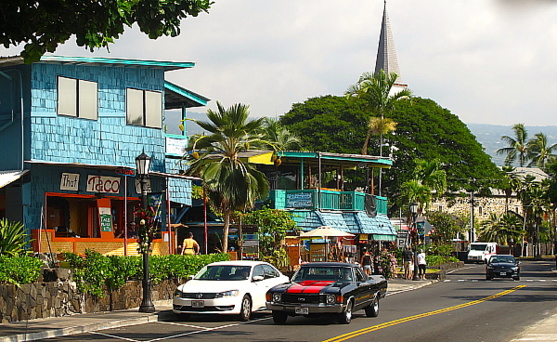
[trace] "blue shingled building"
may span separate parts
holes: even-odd
[[[0,179],[0,216],[15,221],[21,221],[37,240],[33,248],[44,250],[46,235],[38,234],[39,229],[55,232],[51,237],[69,239],[79,237],[78,243],[85,245],[103,240],[111,242],[134,217],[134,209],[141,199],[135,174],[135,158],[143,151],[152,158],[150,181],[151,205],[157,208],[164,227],[167,207],[191,205],[191,178],[180,175],[179,159],[187,142],[187,136],[166,134],[166,110],[180,110],[184,119],[187,108],[207,105],[209,99],[165,80],[166,72],[193,68],[195,63],[105,58],[43,56],[39,62],[25,65],[21,57],[0,58]],[[67,244],[61,248],[81,252],[74,240],[59,240]],[[116,254],[122,251],[103,251]]]

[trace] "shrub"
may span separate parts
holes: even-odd
[[[10,256],[2,255],[0,258],[0,283],[6,283],[18,285],[22,284],[35,282],[40,276],[43,263],[40,259],[29,256]]]
[[[115,290],[123,286],[127,280],[143,278],[143,271],[142,256],[104,256],[92,250],[86,250],[85,257],[72,253],[63,253],[64,258],[69,262],[70,268],[74,269],[74,277],[79,291],[100,297],[104,295],[104,286],[108,290]],[[168,279],[182,279],[195,274],[203,267],[211,262],[229,260],[228,254],[195,255],[173,255],[151,256],[149,266],[150,280],[155,283]]]

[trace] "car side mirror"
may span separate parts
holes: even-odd
[[[255,276],[251,279],[254,281],[260,281],[264,280],[264,277],[259,275]]]
[[[189,275],[187,278],[187,280],[193,280],[194,279],[194,275]]]

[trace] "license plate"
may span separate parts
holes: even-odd
[[[298,314],[306,315],[309,314],[309,309],[307,308],[295,308],[295,313]]]
[[[192,308],[203,308],[204,306],[204,301],[202,300],[192,300],[191,304]]]
[[[506,272],[500,272],[500,275],[504,275],[502,276],[506,275]]]

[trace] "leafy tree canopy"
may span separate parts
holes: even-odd
[[[393,169],[383,172],[384,193],[392,197],[398,194],[401,184],[409,180],[415,167],[415,160],[420,159],[429,160],[437,158],[446,172],[449,189],[457,190],[464,189],[477,189],[483,186],[493,186],[502,175],[499,170],[467,127],[459,118],[430,99],[415,98],[411,101],[397,101],[390,117],[398,124],[395,132],[384,137],[384,142],[393,147],[391,151],[394,162]],[[358,103],[350,104],[345,98],[333,96],[310,98],[303,103],[294,104],[289,112],[279,119],[289,130],[301,138],[303,150],[343,153],[359,153],[366,137],[367,117]],[[371,154],[379,155],[379,137],[374,137],[370,145]]]
[[[29,63],[39,60],[41,56],[47,52],[54,52],[59,44],[63,43],[75,34],[78,46],[84,46],[92,51],[96,48],[106,47],[122,34],[126,26],[130,27],[136,22],[141,31],[148,35],[150,39],[155,39],[163,35],[176,36],[180,33],[180,20],[189,16],[196,16],[202,12],[207,12],[213,2],[209,0],[109,0],[87,1],[61,0],[39,0],[30,2],[21,0],[1,1],[0,8],[0,43],[6,48],[22,44],[26,44],[21,54],[25,61]]]

